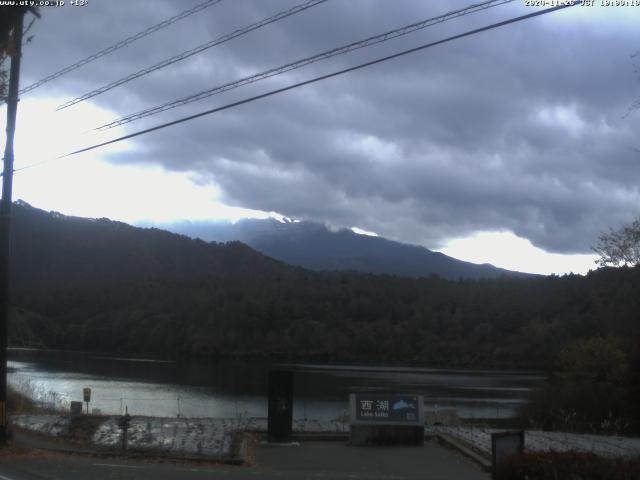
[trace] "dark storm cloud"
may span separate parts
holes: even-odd
[[[357,226],[391,238],[437,247],[446,239],[480,230],[509,230],[552,252],[587,252],[600,231],[627,221],[640,212],[638,139],[640,112],[622,118],[639,93],[630,55],[640,46],[638,28],[595,10],[593,18],[571,9],[441,46],[400,59],[145,136],[137,140],[141,152],[110,155],[112,162],[158,163],[169,169],[195,172],[199,182],[219,185],[228,204],[326,222],[334,226]],[[324,4],[93,99],[96,104],[122,115],[463,6],[466,2],[404,2],[331,0]],[[114,10],[112,2],[94,3],[82,10],[46,12],[34,31],[35,43],[25,54],[26,83],[162,20],[194,3],[158,1],[150,8],[148,2],[128,2],[125,10]],[[37,93],[72,97],[295,4],[291,1],[224,2],[42,88]],[[517,3],[449,22],[385,44],[346,55],[131,124],[130,131],[195,112],[473,28],[532,11]],[[640,9],[627,11],[640,21]]]

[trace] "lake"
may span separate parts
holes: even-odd
[[[267,417],[267,373],[271,365],[289,368],[295,371],[294,402],[294,419],[332,420],[348,412],[348,393],[364,391],[410,393],[424,395],[426,410],[453,408],[464,418],[509,418],[526,399],[531,390],[543,384],[545,378],[537,372],[423,368],[419,367],[303,364],[270,364],[256,361],[201,361],[175,362],[146,359],[114,357],[93,353],[40,351],[27,349],[9,349],[8,380],[10,385],[27,392],[38,400],[66,406],[73,400],[82,400],[82,389],[89,386],[92,390],[90,409],[98,409],[105,414],[122,414],[126,408],[131,415],[205,417]]]

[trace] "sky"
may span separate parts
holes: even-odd
[[[640,33],[640,7],[577,6],[443,44],[373,66],[64,159],[55,159],[61,154],[167,122],[536,10],[519,0],[444,22],[398,38],[339,56],[101,132],[92,129],[120,117],[359,40],[471,5],[472,1],[374,0],[329,0],[58,112],[58,105],[187,50],[305,2],[293,0],[224,0],[21,96],[16,139],[16,169],[14,195],[42,209],[89,217],[106,217],[131,223],[279,216],[322,222],[333,228],[349,228],[436,250],[463,260],[536,273],[584,273],[596,267],[591,249],[600,234],[640,216],[640,110],[629,110],[640,96]],[[23,51],[21,86],[26,86],[62,68],[198,4],[197,0],[113,1],[90,0],[83,6],[44,7],[28,33],[32,38]]]

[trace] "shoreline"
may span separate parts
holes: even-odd
[[[372,366],[373,360],[328,360],[324,358],[310,358],[288,359],[276,356],[263,356],[251,354],[237,354],[206,356],[188,356],[171,358],[158,356],[144,353],[138,356],[133,352],[117,352],[91,351],[56,348],[9,346],[6,351],[11,352],[56,353],[92,356],[97,359],[106,360],[173,364],[184,362],[262,362],[266,360],[274,367],[290,367],[295,370],[311,369],[316,370],[351,370],[374,371],[388,369],[395,369],[400,373],[406,373],[410,371],[431,370],[447,373],[471,372],[489,372],[511,374],[529,374],[547,378],[548,370],[541,366],[516,366],[509,368],[494,365],[485,367],[477,364],[467,367],[460,364],[426,364],[415,362],[395,362],[389,361],[377,362]]]

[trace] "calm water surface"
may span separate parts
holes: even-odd
[[[127,407],[130,414],[165,416],[212,417],[267,417],[267,363],[239,361],[192,362],[175,362],[109,357],[97,354],[70,352],[47,352],[15,349],[9,351],[9,383],[42,401],[67,405],[70,400],[82,400],[82,387],[92,388],[91,408],[107,414],[121,414]],[[294,418],[329,420],[337,418],[348,410],[348,393],[368,391],[414,393],[424,395],[426,410],[456,408],[460,417],[491,418],[511,416],[519,405],[524,402],[530,391],[544,382],[544,377],[536,373],[483,370],[437,369],[413,367],[358,366],[308,364],[286,365],[295,371]]]

